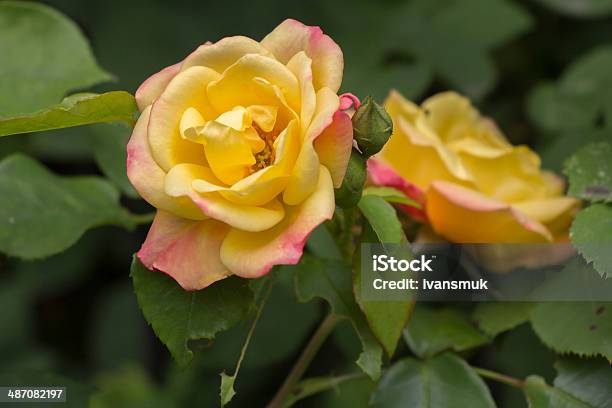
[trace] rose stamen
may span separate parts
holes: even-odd
[[[274,142],[278,136],[278,132],[273,131],[269,132],[265,132],[258,127],[254,122],[253,127],[257,132],[259,136],[265,143],[264,149],[259,152],[254,154],[256,160],[255,164],[251,166],[251,171],[252,173],[267,167],[273,163],[275,159],[275,153]]]

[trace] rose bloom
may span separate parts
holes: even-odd
[[[352,95],[341,97],[337,95],[343,75],[343,55],[338,45],[319,28],[306,26],[295,20],[286,20],[259,42],[242,36],[224,38],[217,42],[202,45],[180,63],[166,68],[147,79],[136,92],[136,99],[141,113],[128,145],[128,177],[141,196],[158,210],[145,242],[137,255],[146,267],[168,273],[186,290],[201,289],[232,274],[248,278],[263,276],[276,264],[296,264],[300,258],[306,238],[315,227],[332,216],[335,208],[333,187],[339,187],[344,176],[352,146],[352,127],[349,115],[343,111],[358,102]]]
[[[392,91],[385,105],[393,121],[394,133],[381,152],[367,163],[370,177],[375,184],[396,187],[423,205],[423,210],[403,207],[415,217],[428,223],[436,234],[450,241],[460,243],[541,243],[567,240],[569,226],[580,204],[578,200],[563,195],[564,183],[558,176],[541,169],[541,161],[537,154],[524,145],[515,146],[510,143],[491,120],[481,116],[468,99],[451,92],[438,94],[428,99],[419,107],[405,99],[399,93]]]

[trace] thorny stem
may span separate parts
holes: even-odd
[[[283,403],[293,390],[295,386],[301,378],[320,348],[335,326],[339,319],[330,313],[323,321],[311,338],[285,380],[281,387],[266,408],[279,408],[283,406]]]

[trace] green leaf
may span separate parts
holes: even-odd
[[[595,204],[578,213],[571,227],[570,234],[573,245],[578,249],[587,262],[591,262],[596,270],[604,277],[612,277],[612,251],[609,250],[612,243],[612,206],[603,204]]]
[[[2,1],[0,5],[0,54],[2,58],[0,69],[0,117],[16,115],[35,111],[56,103],[71,90],[84,89],[100,82],[112,79],[110,75],[98,66],[87,42],[75,24],[59,12],[47,6],[38,3],[17,1]]]
[[[31,259],[49,256],[64,250],[76,242],[85,231],[93,227],[107,224],[120,225],[130,228],[134,226],[126,210],[119,205],[119,195],[117,190],[108,182],[98,177],[89,176],[69,177],[57,176],[32,159],[21,155],[14,155],[0,161],[0,247],[0,251],[16,257]]]
[[[471,323],[466,315],[457,310],[448,308],[436,309],[418,303],[413,313],[409,324],[404,331],[404,338],[412,350],[420,357],[429,357],[446,350],[463,351],[489,343],[489,338],[482,333]]]
[[[435,78],[443,81],[442,87],[456,89],[473,97],[481,97],[491,90],[496,80],[495,68],[490,53],[526,31],[532,26],[532,20],[525,10],[515,2],[504,0],[467,0],[450,2],[445,0],[415,0],[411,1],[365,2],[344,1],[322,2],[328,16],[343,15],[347,23],[338,23],[336,19],[327,20],[328,26],[336,27],[333,37],[343,48],[347,69],[343,87],[358,95],[373,95],[378,98],[385,97],[389,89],[396,88],[411,100],[417,98],[430,87]],[[368,30],[354,30],[353,27],[368,27]],[[363,49],[369,50],[365,59]]]
[[[365,315],[369,326],[376,337],[383,346],[388,356],[392,356],[395,351],[403,329],[410,318],[416,302],[410,299],[404,300],[365,300],[362,295],[362,257],[360,244],[355,260],[353,279],[353,288],[356,301]],[[364,197],[359,204],[365,201],[368,214],[378,223],[396,223],[399,228],[400,232],[382,236],[386,237],[384,242],[391,244],[402,244],[407,248],[409,247],[393,208],[382,199],[383,207],[386,211],[391,207],[391,213],[387,212],[390,218],[385,220],[384,215],[380,218],[376,217],[375,206],[366,205],[370,200]],[[361,239],[361,244],[378,241],[373,229],[367,222],[363,227],[363,231]],[[376,198],[370,202],[380,203],[380,196],[371,196]],[[402,254],[402,258],[411,258],[412,254],[408,250],[408,254]],[[384,229],[382,225],[378,229]]]
[[[524,302],[510,302],[496,303],[489,302],[485,303],[478,303],[472,314],[472,320],[477,324],[478,328],[488,335],[494,337],[503,332],[512,329],[529,320],[529,312],[533,305],[532,303]]]
[[[49,130],[105,122],[114,122],[118,121],[133,122],[137,109],[134,97],[128,93],[121,90],[100,94],[85,93],[72,95],[65,98],[61,103],[33,113],[10,117],[0,118],[0,136]]]
[[[372,379],[376,379],[380,376],[382,360],[382,348],[370,330],[364,316],[353,298],[350,267],[338,261],[317,259],[307,256],[303,256],[300,262],[296,267],[295,280],[296,293],[299,301],[307,302],[316,297],[326,300],[329,304],[333,313],[339,317],[349,319],[361,341],[363,350],[358,358],[357,363]]]
[[[604,16],[612,13],[612,0],[538,0],[543,4],[560,13],[575,17],[588,18]]]
[[[322,393],[316,402],[318,408],[369,408],[368,402],[371,394],[376,384],[367,377],[356,379],[345,381],[335,386],[332,390]]]
[[[285,407],[293,406],[298,401],[313,395],[315,395],[331,389],[335,391],[338,390],[338,387],[345,383],[365,379],[365,383],[366,387],[371,386],[371,382],[360,372],[338,376],[315,377],[304,379],[297,384],[293,393],[291,393],[285,401]],[[321,406],[318,403],[317,406]]]
[[[230,402],[236,393],[234,389],[234,384],[236,377],[235,375],[229,376],[224,372],[220,374],[221,378],[220,395],[221,407],[223,407]]]
[[[530,312],[530,319],[533,329],[543,342],[558,353],[573,353],[586,356],[600,355],[612,360],[612,309],[612,303],[598,302],[543,302],[536,305]]]
[[[606,123],[610,123],[612,113],[609,102],[612,92],[610,86],[612,82],[612,75],[609,68],[612,64],[612,46],[601,46],[590,51],[568,67],[555,85],[548,83],[536,87],[529,97],[528,104],[528,111],[532,120],[541,128],[549,132],[561,132],[555,137],[563,137],[565,133],[578,131],[584,133],[600,127],[602,116]],[[584,139],[582,134],[579,139]]]
[[[135,256],[130,269],[139,305],[145,317],[157,336],[167,347],[179,366],[184,367],[192,360],[193,354],[187,343],[192,340],[213,339],[217,333],[228,329],[242,320],[248,312],[254,297],[246,281],[235,277],[227,278],[199,291],[185,291],[169,276],[161,272],[147,270]]]
[[[376,408],[399,408],[412,407],[427,408],[450,407],[490,408],[496,406],[486,385],[473,369],[462,359],[450,353],[447,353],[428,360],[420,361],[410,358],[398,361],[384,375],[372,396],[369,407]]]
[[[573,396],[558,388],[553,387],[547,384],[544,379],[535,375],[527,377],[523,390],[527,399],[530,408],[594,408],[594,407],[579,400]]]
[[[612,146],[608,143],[593,143],[583,147],[566,161],[564,168],[564,173],[569,177],[569,185],[568,194],[575,196],[581,199],[596,202],[612,202],[612,165],[609,158],[612,157]]]
[[[394,188],[390,187],[368,187],[363,190],[363,195],[372,195],[379,196],[386,200],[387,202],[407,205],[418,209],[422,208],[420,204],[413,200],[409,198],[404,194],[400,191]]]
[[[398,38],[399,47],[428,65],[452,87],[456,88],[474,98],[481,98],[491,90],[497,79],[494,65],[489,52],[529,29],[532,23],[528,14],[516,4],[503,0],[470,0],[455,3],[441,2],[412,2],[405,8],[406,14],[399,14],[395,17],[398,21],[389,24],[402,24],[401,37]]]
[[[137,198],[138,194],[131,184],[127,177],[127,171],[126,167],[127,157],[127,151],[126,147],[132,130],[132,127],[123,122],[108,124],[100,124],[91,126],[93,137],[92,141],[94,157],[98,166],[106,176],[130,198]]]
[[[395,209],[379,195],[363,195],[358,204],[359,208],[372,227],[379,241],[383,244],[395,244],[407,242],[402,226],[397,216]]]
[[[558,374],[554,381],[554,386],[563,390],[595,407],[602,408],[612,408],[612,400],[611,396],[612,384],[612,369],[609,363],[601,359],[562,358],[555,365]]]
[[[306,243],[306,246],[310,253],[318,257],[339,260],[341,260],[342,256],[335,240],[333,236],[328,229],[329,221],[328,221],[315,228],[310,235]]]

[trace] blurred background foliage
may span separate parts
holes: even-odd
[[[260,39],[287,16],[321,27],[344,48],[346,69],[343,89],[362,97],[371,94],[381,101],[392,86],[416,102],[438,91],[453,89],[468,95],[483,112],[495,119],[512,142],[532,145],[542,155],[544,166],[558,171],[565,157],[587,141],[610,139],[612,120],[612,0],[387,0],[235,1],[151,0],[114,1],[102,0],[54,0],[45,2],[73,19],[89,40],[100,65],[114,76],[112,81],[94,87],[94,91],[125,89],[132,93],[147,76],[182,59],[201,43],[237,33]],[[219,372],[233,369],[249,322],[220,335],[215,343],[196,344],[196,360],[186,370],[179,370],[146,324],[137,305],[128,275],[131,257],[145,237],[146,227],[132,233],[106,226],[89,232],[68,251],[43,260],[27,262],[0,256],[0,385],[8,378],[40,378],[40,383],[54,383],[54,376],[70,379],[74,406],[82,406],[94,390],[93,407],[217,407]],[[282,381],[294,359],[325,311],[323,304],[296,304],[289,279],[275,286],[236,384],[238,392],[232,407],[263,406]],[[104,174],[123,191],[122,202],[137,212],[148,212],[145,202],[139,201],[124,175],[125,147],[130,130],[116,125],[97,125],[2,139],[0,143],[0,158],[15,152],[29,153],[60,174]],[[553,356],[525,323],[471,356],[477,363],[519,377],[537,373],[550,382],[554,377]],[[341,324],[318,357],[308,374],[326,375],[334,368],[352,366],[360,347],[353,331]],[[344,383],[335,390],[297,404],[304,407],[365,407],[372,384],[367,378]],[[510,388],[491,384],[494,396],[501,407],[524,407],[524,397]]]

